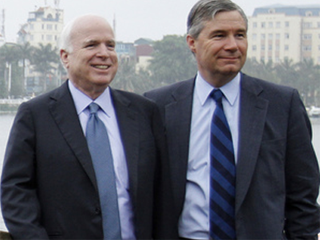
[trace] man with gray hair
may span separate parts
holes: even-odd
[[[160,108],[165,125],[170,162],[170,173],[173,179],[174,197],[176,213],[179,217],[178,230],[181,239],[317,239],[320,225],[319,208],[317,202],[319,187],[319,172],[318,163],[311,142],[311,126],[305,109],[297,91],[291,88],[277,85],[243,74],[241,70],[246,61],[247,47],[247,33],[248,25],[246,16],[241,8],[230,0],[199,0],[189,12],[187,42],[197,61],[198,72],[195,78],[148,92],[144,95],[155,101]]]
[[[173,230],[171,182],[167,175],[168,161],[165,146],[164,130],[159,111],[154,103],[138,95],[109,88],[109,85],[117,73],[118,63],[113,30],[104,18],[93,15],[84,15],[67,24],[61,35],[60,57],[68,73],[69,80],[58,88],[22,104],[17,113],[10,135],[5,156],[1,184],[1,205],[5,223],[13,239],[155,239],[168,239],[176,237],[176,229]]]

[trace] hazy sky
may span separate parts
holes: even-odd
[[[65,23],[78,15],[89,13],[94,13],[105,16],[112,25],[112,23],[115,15],[116,23],[116,37],[118,41],[132,42],[141,37],[150,38],[154,40],[160,40],[164,35],[173,34],[183,35],[186,31],[186,21],[187,15],[192,6],[198,1],[196,0],[60,0],[60,8],[64,9]],[[0,0],[0,28],[2,25],[2,9],[5,9],[5,29],[7,41],[15,41],[17,33],[21,25],[27,21],[28,16],[28,12],[33,11],[40,7],[47,5],[54,6],[54,0]],[[272,4],[295,5],[301,5],[320,4],[320,0],[234,0],[239,6],[243,8],[246,14],[250,16],[256,7],[268,6]]]

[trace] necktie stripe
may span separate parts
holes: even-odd
[[[211,169],[212,177],[210,178],[217,180],[222,185],[226,188],[232,188],[232,191],[234,191],[234,176],[222,166],[220,162],[214,161],[213,162]]]
[[[216,140],[216,136],[212,136],[212,140],[211,149],[212,153],[216,154],[220,154],[219,157],[223,157],[228,160],[231,164],[234,164],[234,161],[233,148],[230,149],[230,144],[228,144],[228,146],[225,145],[217,139]]]
[[[232,142],[232,138],[228,123],[223,110],[222,99],[223,95],[220,89],[214,89],[210,95],[216,102],[216,108],[212,117],[211,130],[211,136],[210,153],[211,157],[210,178],[210,235],[211,239],[236,239],[235,228],[235,172],[234,151]]]
[[[226,227],[222,226],[222,227],[219,226],[215,223],[211,222],[212,228],[214,232],[211,237],[211,239],[235,239],[235,235],[231,233],[227,233],[233,230],[232,229],[230,226]],[[219,216],[217,215],[213,215],[217,217]]]
[[[213,204],[211,212],[216,219],[216,221],[212,224],[217,224],[215,223],[219,222],[219,227],[220,225],[222,229],[228,232],[232,231],[234,218],[233,216],[230,216],[230,214],[226,212],[218,205],[214,202],[211,204]],[[221,212],[218,216],[217,212]]]
[[[227,149],[231,152],[233,152],[233,148],[232,141],[231,137],[227,137],[220,129],[216,129],[213,133],[212,131],[212,136],[210,137],[213,137],[212,142],[218,141],[219,142],[220,142],[227,147]],[[216,128],[218,127],[213,125],[212,128]]]
[[[226,125],[226,121],[225,116],[219,116],[219,114],[223,114],[225,113],[221,112],[221,109],[218,109],[217,112],[218,115],[213,119],[212,124],[216,125],[217,128],[215,129],[221,131],[221,133],[225,135],[229,140],[229,141],[233,141],[232,140],[230,132],[229,127],[230,126]],[[215,113],[216,115],[216,112]]]

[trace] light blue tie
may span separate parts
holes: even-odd
[[[235,224],[235,180],[236,172],[233,146],[231,133],[229,127],[223,108],[222,102],[223,94],[218,88],[212,91],[211,96],[216,102],[216,108],[212,118],[211,129],[211,145],[210,149],[211,155],[210,186],[210,238],[215,240],[222,239],[236,239]]]
[[[105,240],[117,239],[121,239],[121,233],[119,213],[114,168],[112,155],[107,131],[105,125],[99,118],[97,114],[100,107],[95,103],[91,103],[88,107],[90,111],[90,116],[87,124],[86,137],[92,159],[97,181],[101,206],[104,237]]]

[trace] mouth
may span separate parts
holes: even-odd
[[[90,65],[93,67],[98,69],[105,70],[109,69],[111,66],[109,65]]]

